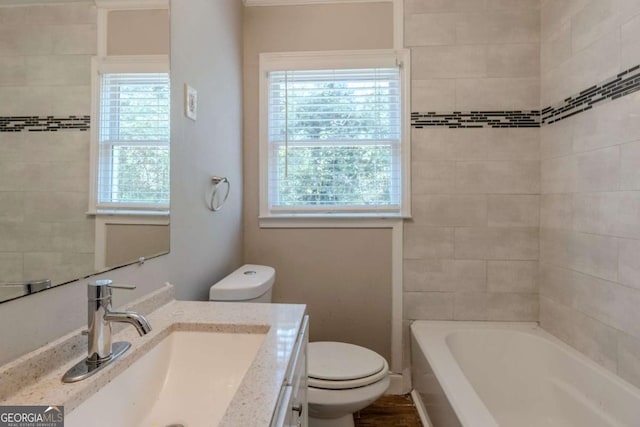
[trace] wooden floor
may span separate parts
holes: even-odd
[[[356,427],[422,427],[417,411],[409,395],[391,395],[382,397],[368,407],[364,409],[354,416]]]

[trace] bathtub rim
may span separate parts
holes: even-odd
[[[484,427],[496,427],[500,426],[468,380],[459,366],[446,341],[448,335],[455,331],[480,329],[505,330],[523,333],[548,342],[568,357],[592,369],[627,392],[640,399],[640,389],[620,377],[545,330],[536,322],[467,321],[442,321],[416,320],[410,325],[411,337],[415,341],[429,364],[457,417],[463,426]]]

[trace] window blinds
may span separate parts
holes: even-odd
[[[106,208],[147,209],[166,209],[169,205],[169,168],[170,110],[169,75],[165,73],[117,73],[119,74],[101,74],[100,89],[98,142],[99,150],[98,187],[97,191],[98,207]]]
[[[401,101],[400,72],[398,68],[275,71],[269,72],[268,102],[268,138],[269,144],[268,177],[269,204],[272,212],[322,212],[399,211],[401,195]]]

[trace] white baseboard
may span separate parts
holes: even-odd
[[[404,380],[402,375],[398,374],[389,374],[390,381],[390,385],[385,394],[390,395],[402,395],[408,393],[404,389]]]
[[[415,389],[411,391],[411,396],[418,413],[423,426],[426,427],[434,427],[430,420],[428,414],[424,405],[418,393]]]

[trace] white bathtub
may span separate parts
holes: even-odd
[[[574,426],[579,427],[640,426],[640,389],[630,385],[541,329],[534,323],[455,322],[415,321],[412,326],[412,376],[414,388],[418,393],[434,427],[462,426],[467,427],[539,427]]]

